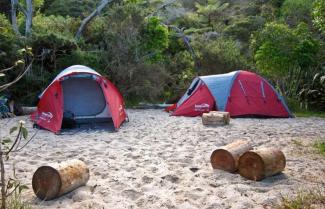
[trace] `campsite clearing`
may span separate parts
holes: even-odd
[[[325,140],[325,119],[315,118],[263,119],[232,119],[230,126],[208,127],[202,125],[200,117],[172,117],[160,110],[127,110],[131,121],[123,125],[119,132],[110,133],[103,130],[72,130],[61,135],[56,135],[48,131],[41,130],[32,142],[20,152],[13,155],[10,161],[15,163],[17,178],[30,187],[23,195],[28,202],[40,208],[115,208],[201,208],[205,209],[224,208],[267,208],[278,202],[282,196],[291,197],[303,190],[324,188],[325,182],[325,158],[314,151],[313,145],[316,141]],[[210,156],[213,150],[238,139],[246,139],[255,147],[273,147],[283,151],[287,159],[287,164],[283,173],[273,177],[269,177],[259,182],[250,181],[237,174],[233,174],[219,170],[213,170],[210,163]],[[86,186],[77,189],[57,199],[49,201],[41,201],[34,195],[31,184],[33,174],[39,166],[50,163],[64,161],[69,159],[79,159],[86,162],[90,170],[90,178]],[[2,136],[6,135],[15,123],[28,117],[0,120]],[[32,122],[25,123],[32,135]],[[7,163],[8,175],[10,175],[12,165]]]

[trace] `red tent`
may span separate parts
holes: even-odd
[[[245,117],[249,116],[260,117],[291,117],[290,111],[282,98],[270,83],[260,76],[254,73],[246,71],[235,71],[230,73],[217,75],[203,76],[195,78],[187,91],[174,108],[168,108],[174,110],[172,115],[177,116],[198,116],[205,112],[213,110],[225,111],[230,112],[231,117]]]
[[[38,126],[51,131],[57,133],[61,130],[62,122],[66,113],[73,116],[76,121],[81,123],[94,122],[105,122],[112,119],[115,129],[118,129],[127,117],[123,99],[117,88],[107,79],[95,71],[85,66],[76,65],[68,68],[61,72],[44,91],[40,96],[40,100],[36,112],[32,114],[31,118]]]

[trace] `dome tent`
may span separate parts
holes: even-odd
[[[51,131],[57,133],[61,130],[62,122],[65,114],[72,115],[74,120],[78,123],[107,122],[112,119],[115,129],[118,129],[127,117],[125,110],[123,98],[117,88],[107,79],[88,67],[80,65],[74,65],[62,71],[41,94],[37,109],[37,111],[32,114],[31,118],[38,126]]]
[[[235,71],[226,74],[202,76],[195,78],[187,91],[174,107],[169,108],[169,110],[174,110],[172,114],[174,116],[198,116],[205,112],[208,112],[212,110],[225,111],[229,112],[232,117],[246,117],[250,116],[257,117],[290,117],[292,116],[284,100],[269,82],[260,76],[254,73],[246,71]]]

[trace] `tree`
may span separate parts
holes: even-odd
[[[113,0],[101,0],[101,2],[95,10],[81,22],[81,24],[75,36],[78,40],[81,36],[84,29],[91,20],[95,17],[101,13],[101,12],[108,4],[113,2]]]
[[[201,18],[201,21],[207,24],[207,26],[213,29],[213,22],[218,18],[223,17],[223,13],[225,9],[229,6],[229,3],[221,3],[221,1],[219,0],[207,0],[206,4],[202,4],[196,3],[197,12]]]
[[[258,70],[264,74],[265,74],[281,83],[280,88],[286,96],[296,96],[301,85],[302,77],[305,74],[311,74],[310,69],[316,68],[319,49],[319,42],[315,39],[313,37],[306,24],[304,23],[299,24],[296,28],[292,29],[287,26],[287,25],[275,22],[266,24],[265,28],[253,36],[251,43],[251,47]]]
[[[13,28],[16,33],[20,35],[17,22],[17,8],[18,10],[18,11],[22,12],[25,17],[25,35],[26,37],[30,35],[32,26],[33,8],[33,0],[25,0],[26,7],[23,7],[19,2],[19,0],[11,0],[11,19]]]

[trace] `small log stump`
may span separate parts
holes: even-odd
[[[37,111],[37,107],[30,107],[22,106],[21,109],[21,115],[29,115],[36,111]]]
[[[63,162],[59,164],[54,164],[49,166],[45,166],[39,167],[36,171],[33,176],[32,183],[33,190],[37,197],[43,200],[50,200],[58,197],[64,194],[72,191],[77,188],[86,184],[89,179],[89,170],[84,162],[79,160],[68,160],[70,161]]]
[[[241,155],[246,152],[252,149],[252,146],[247,141],[243,140],[238,140],[234,142],[224,146],[217,149],[212,153],[210,158],[212,167],[215,169],[219,169],[224,170],[230,172],[235,172],[238,168],[238,161]]]
[[[259,181],[265,178],[279,173],[284,170],[286,164],[286,160],[285,156],[282,151],[275,149],[271,149],[261,149],[247,152],[240,157],[239,162],[239,167],[238,165],[240,175],[250,180]]]
[[[213,111],[208,112],[210,113],[203,113],[202,117],[202,121],[203,125],[228,125],[230,122],[230,116],[229,112]]]

